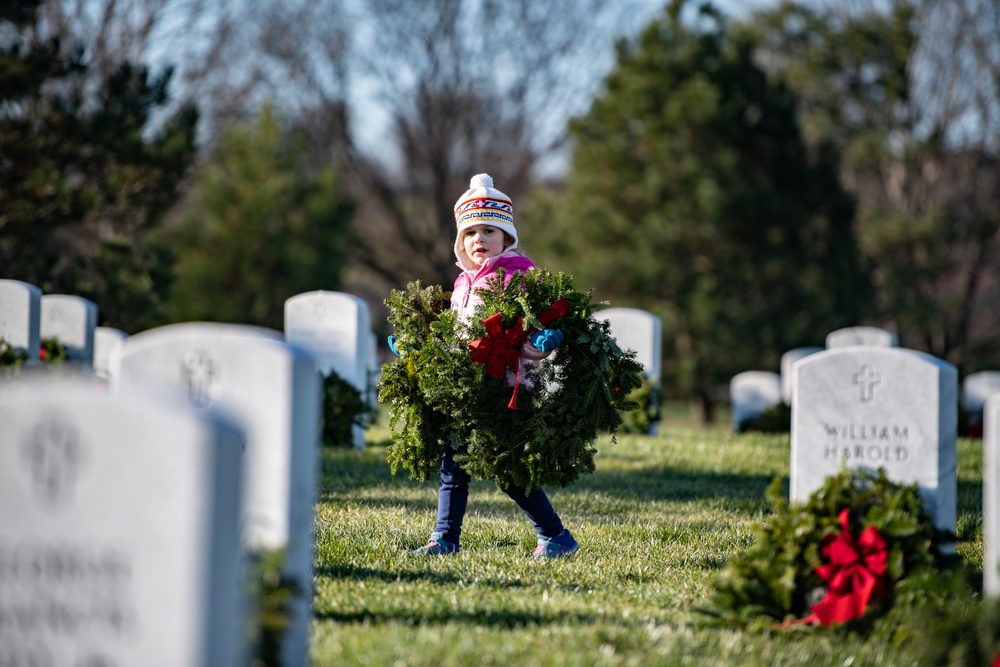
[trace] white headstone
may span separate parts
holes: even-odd
[[[367,304],[359,297],[346,293],[326,291],[313,291],[291,297],[285,303],[284,331],[286,340],[306,349],[313,355],[322,374],[327,377],[332,370],[359,391],[364,401],[370,397],[369,374],[373,362],[370,358],[371,351],[371,320]],[[365,447],[365,429],[355,424],[353,430],[353,448],[360,450]]]
[[[956,501],[957,371],[953,365],[915,350],[886,347],[851,347],[828,350],[805,358],[796,364],[797,378],[792,407],[790,490],[791,501],[802,502],[842,467],[884,468],[889,479],[904,484],[918,483],[922,498],[937,527],[955,531]]]
[[[242,435],[232,421],[182,405],[134,393],[116,398],[93,383],[48,378],[46,383],[17,380],[0,387],[0,589],[0,664],[63,667],[127,665],[213,667],[245,664],[239,535]]]
[[[622,350],[636,350],[636,360],[642,365],[644,377],[653,382],[656,396],[659,397],[662,373],[662,323],[660,317],[641,309],[616,307],[598,311],[595,316],[608,322],[613,336]],[[655,435],[658,431],[658,423],[654,422],[650,426],[649,435]]]
[[[212,323],[185,323],[161,327],[129,336],[112,362],[112,386],[118,391],[130,391],[132,387],[149,383],[184,391],[193,405],[203,407],[217,404],[241,417],[247,432],[246,463],[245,539],[251,549],[285,549],[283,574],[297,584],[301,591],[292,604],[292,621],[281,650],[284,665],[302,665],[307,663],[312,592],[312,533],[321,419],[321,380],[313,358],[303,349],[282,341],[279,333],[257,327]]]
[[[55,338],[66,347],[67,361],[77,363],[89,370],[93,367],[94,345],[94,332],[97,325],[98,310],[96,305],[88,300],[74,295],[46,294],[41,297],[41,317],[40,334],[42,339]]]
[[[0,339],[4,339],[14,348],[25,352],[28,356],[28,363],[38,362],[39,354],[41,306],[42,291],[35,286],[21,281],[4,279],[0,283]]]
[[[984,593],[993,597],[1000,596],[1000,395],[994,395],[987,399],[984,408],[983,461],[983,537],[984,543],[983,566],[983,583]]]
[[[761,416],[768,408],[782,403],[780,376],[776,373],[765,371],[745,371],[734,376],[730,382],[731,423],[734,432],[741,432],[745,421]]]
[[[780,361],[780,370],[782,399],[786,405],[791,405],[794,386],[794,375],[792,371],[794,363],[807,356],[821,351],[825,348],[817,347],[801,347],[791,349],[783,354]]]
[[[962,405],[970,413],[978,414],[983,412],[984,407],[989,397],[1000,392],[1000,371],[982,371],[969,374],[964,379],[962,385]]]
[[[851,346],[867,346],[898,347],[898,338],[896,334],[877,327],[849,327],[837,330],[828,334],[825,341],[825,345],[827,349]]]
[[[109,378],[111,356],[129,335],[119,329],[110,327],[96,327],[94,341],[94,357],[93,368],[95,377],[106,382]]]

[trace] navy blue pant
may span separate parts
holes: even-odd
[[[454,461],[454,451],[450,445],[446,445],[442,458],[440,470],[440,483],[438,495],[438,516],[434,532],[440,534],[441,539],[459,545],[462,526],[468,503],[470,476]],[[535,531],[541,536],[551,538],[559,536],[563,530],[563,525],[544,491],[540,488],[526,494],[524,489],[509,487],[504,491],[522,510],[530,521]]]

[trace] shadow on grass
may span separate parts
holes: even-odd
[[[334,611],[318,611],[313,614],[314,620],[348,624],[373,624],[400,623],[408,625],[456,624],[505,629],[519,629],[530,627],[553,625],[591,625],[607,622],[607,618],[592,614],[554,610],[544,612],[519,611],[463,610],[439,609],[417,614],[410,610],[400,609],[387,612],[360,611],[345,613]]]
[[[627,502],[658,502],[723,501],[749,511],[766,509],[765,491],[773,480],[772,476],[760,474],[744,474],[685,469],[655,465],[626,471],[600,469],[579,479],[569,487],[546,487],[546,492],[582,496],[594,494]],[[436,507],[436,475],[425,483],[410,479],[407,471],[401,470],[394,476],[384,458],[384,449],[357,454],[344,450],[336,451],[324,450],[321,500],[334,501],[349,494],[353,503],[370,506],[401,505],[418,512],[433,512]],[[958,537],[960,541],[974,540],[982,516],[982,487],[979,482],[959,479],[957,486]],[[516,507],[489,481],[473,481],[472,491],[475,496],[469,511],[486,513],[516,511]],[[420,499],[402,499],[394,494],[394,489],[404,487],[419,493]],[[782,476],[782,494],[788,497],[788,477]],[[381,487],[386,493],[370,494]],[[359,489],[367,489],[370,493],[356,494]],[[483,490],[495,492],[484,497]]]
[[[348,565],[333,564],[316,567],[314,571],[315,576],[360,582],[375,581],[388,583],[405,582],[432,582],[438,584],[451,584],[459,582],[461,578],[452,574],[425,570],[416,571],[398,570],[386,571]],[[504,582],[506,587],[510,587],[510,582]]]
[[[615,471],[598,470],[582,477],[568,487],[546,487],[546,491],[573,494],[587,494],[596,493],[625,500],[644,501],[685,501],[721,499],[740,503],[762,501],[765,490],[773,479],[768,476],[679,469],[666,466],[651,466],[637,470]],[[402,470],[393,476],[386,460],[370,452],[361,454],[339,451],[325,451],[323,462],[323,473],[320,490],[321,500],[332,501],[344,494],[350,494],[353,502],[366,505],[403,504],[422,510],[436,507],[436,474],[425,483],[410,479],[407,471]],[[428,496],[424,500],[403,500],[393,495],[393,489],[405,486]],[[492,509],[492,505],[508,507],[510,501],[497,492],[496,500],[476,499],[477,509]],[[473,493],[496,488],[491,481],[473,482]],[[386,494],[353,494],[362,489],[373,490],[385,488]]]
[[[742,501],[763,499],[764,492],[774,478],[767,476],[678,469],[667,466],[656,466],[624,472],[598,470],[580,479],[568,491],[572,493],[598,493],[645,501],[684,501],[714,499]],[[784,483],[787,489],[787,477]]]

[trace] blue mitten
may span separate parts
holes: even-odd
[[[390,349],[396,356],[400,356],[400,352],[397,347],[397,340],[395,336],[391,335],[387,339],[388,345]]]
[[[555,329],[543,329],[530,334],[529,340],[533,346],[543,353],[549,353],[556,349],[564,340],[564,335],[561,330]]]

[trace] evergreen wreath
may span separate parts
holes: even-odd
[[[637,408],[623,414],[623,422],[619,430],[624,433],[631,434],[648,434],[653,424],[661,421],[661,400],[659,390],[653,378],[646,378],[642,386],[632,392],[628,398],[637,404]]]
[[[749,624],[755,620],[785,621],[784,626],[812,623],[823,625],[845,623],[856,629],[864,628],[902,599],[940,597],[946,594],[951,573],[956,572],[960,557],[942,554],[941,546],[956,539],[934,528],[919,496],[916,484],[902,485],[888,481],[884,470],[846,469],[831,477],[804,503],[789,504],[777,478],[766,492],[775,512],[756,528],[756,543],[730,561],[714,582],[710,607],[700,610],[724,620],[728,625]],[[850,567],[871,566],[871,597],[854,606],[854,611],[830,622],[826,612],[835,605],[837,558],[830,546],[839,541],[840,548],[854,549],[857,560],[841,558],[842,564],[850,560]],[[842,609],[847,597],[859,593],[856,585],[839,600]]]
[[[16,376],[21,372],[22,366],[27,364],[29,354],[22,348],[15,348],[6,340],[0,337],[0,377],[11,377]],[[57,366],[67,360],[67,353],[66,346],[57,339],[50,337],[41,340],[39,350],[39,362],[45,364],[53,364]]]
[[[321,441],[325,447],[353,446],[353,427],[358,426],[364,429],[373,423],[377,415],[377,408],[364,399],[360,391],[333,370],[323,380],[323,427]]]
[[[28,355],[23,349],[15,348],[6,340],[0,337],[0,367],[17,366],[27,361]]]
[[[514,274],[505,288],[503,271],[477,294],[484,300],[467,323],[461,323],[449,306],[449,294],[437,286],[422,288],[419,282],[410,283],[405,291],[393,291],[386,303],[401,357],[383,368],[379,400],[389,404],[391,439],[387,457],[395,474],[403,466],[413,479],[425,480],[438,469],[445,444],[450,441],[464,445],[456,454],[456,461],[475,479],[493,479],[500,488],[514,487],[532,489],[547,485],[565,486],[595,469],[596,439],[601,432],[614,436],[622,421],[621,412],[639,407],[627,397],[643,384],[642,370],[634,351],[622,351],[610,333],[609,324],[592,316],[607,303],[592,303],[592,294],[574,290],[570,276],[539,269]],[[498,315],[504,336],[513,337],[530,329],[560,328],[565,341],[542,363],[520,364],[515,409],[509,408],[514,392],[506,377],[491,376],[488,364],[474,362],[469,344],[498,338],[495,319],[489,332],[485,320]],[[550,322],[556,311],[546,312],[563,299],[566,313]],[[514,375],[512,367],[499,375]]]

